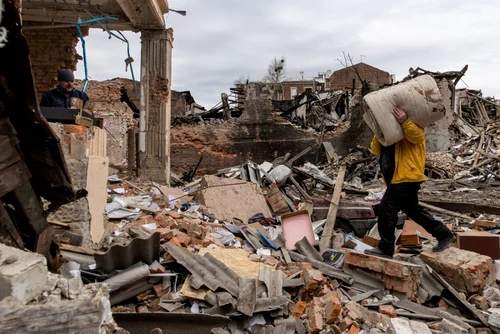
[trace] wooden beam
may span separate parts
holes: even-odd
[[[336,182],[332,197],[330,203],[330,205],[324,230],[319,243],[320,253],[323,253],[326,249],[330,247],[331,243],[331,239],[333,235],[336,218],[341,196],[342,190],[346,169],[346,165],[342,164],[340,168],[339,172],[337,176]]]
[[[20,249],[24,250],[24,243],[19,233],[11,219],[1,200],[0,203],[0,234],[5,234],[5,236],[13,242],[12,246],[16,246]]]
[[[47,219],[47,222],[52,225],[63,228],[68,229],[70,228],[70,224],[68,223],[52,220]]]
[[[60,249],[66,251],[76,253],[93,256],[97,254],[99,255],[103,255],[104,253],[100,251],[94,251],[94,250],[82,247],[74,246],[65,244],[61,244]]]
[[[312,147],[308,147],[295,156],[287,161],[285,164],[286,166],[291,167],[296,160],[297,160],[308,153],[312,150]]]
[[[442,213],[447,215],[456,217],[470,221],[472,221],[475,219],[471,217],[466,215],[451,211],[447,210],[428,204],[424,202],[420,202],[419,204],[423,207],[428,209],[432,211]]]
[[[332,163],[330,162],[334,161],[338,160],[338,156],[335,151],[331,143],[329,142],[322,142],[323,146],[326,152],[327,158],[329,163]]]

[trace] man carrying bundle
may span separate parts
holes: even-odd
[[[424,171],[426,154],[426,138],[425,131],[409,119],[405,111],[400,108],[395,108],[393,112],[394,116],[401,125],[405,137],[395,144],[388,146],[383,146],[375,136],[371,143],[371,150],[379,159],[380,167],[387,189],[380,204],[378,219],[378,229],[381,239],[377,248],[366,250],[365,254],[387,257],[392,257],[395,249],[395,231],[399,211],[403,211],[411,219],[420,225],[438,240],[438,244],[432,248],[432,252],[440,252],[444,250],[455,240],[455,236],[443,223],[436,220],[423,207],[418,204],[418,193],[421,183],[425,181]]]

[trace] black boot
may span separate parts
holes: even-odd
[[[451,234],[447,236],[443,239],[438,241],[438,244],[432,248],[432,252],[441,252],[448,248],[450,244],[454,242],[456,239],[456,238],[454,234],[450,233]]]
[[[392,258],[392,254],[387,254],[385,253],[377,247],[377,248],[368,249],[364,251],[365,254],[370,255],[387,258],[391,259]]]

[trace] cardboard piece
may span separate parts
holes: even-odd
[[[495,260],[500,259],[500,236],[492,234],[488,232],[480,231],[469,231],[465,232],[456,232],[457,240],[456,244],[459,249],[471,251],[480,254],[488,256]]]
[[[295,250],[295,243],[299,241],[305,236],[311,245],[313,245],[316,243],[312,226],[312,223],[309,214],[310,213],[306,210],[296,212],[287,214],[281,216],[281,220],[283,235],[286,241],[285,244],[286,249],[291,250]]]
[[[397,245],[408,246],[419,245],[420,243],[417,233],[418,232],[424,236],[429,238],[433,238],[431,234],[429,233],[422,227],[415,222],[411,220],[406,220],[404,224],[403,229],[397,241]]]
[[[246,224],[251,217],[258,213],[262,213],[266,217],[273,217],[265,198],[259,187],[255,184],[233,179],[221,179],[215,176],[207,175],[202,178],[201,185],[201,189],[197,194],[195,199],[207,207],[207,211],[214,215],[218,219],[225,219],[230,221],[235,217],[239,218]]]
[[[378,231],[378,224],[375,224],[372,228],[368,234],[363,237],[362,241],[366,244],[373,247],[377,247],[380,240],[380,235]],[[395,229],[395,239],[398,240],[402,232],[402,230]]]

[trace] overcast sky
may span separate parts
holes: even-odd
[[[500,42],[496,39],[500,34],[500,24],[497,17],[499,8],[496,0],[432,0],[376,0],[325,1],[269,0],[169,0],[169,8],[188,11],[185,17],[172,12],[165,16],[168,27],[174,28],[173,71],[172,90],[190,90],[196,101],[208,109],[219,102],[221,92],[228,92],[235,79],[242,76],[261,81],[272,58],[282,56],[286,58],[287,77],[298,77],[301,70],[306,77],[312,77],[329,69],[333,71],[342,68],[336,58],[342,58],[342,51],[349,52],[358,63],[362,54],[364,62],[395,75],[397,80],[407,75],[410,67],[419,67],[433,71],[459,70],[466,64],[470,64],[464,80],[471,88],[481,89],[485,95],[500,97]],[[86,39],[89,77],[95,80],[103,80],[119,77],[130,78],[130,72],[125,72],[126,45],[116,39],[108,40],[107,34],[98,29],[93,29]],[[126,33],[130,42],[136,79],[140,72],[140,34]],[[84,78],[82,61],[78,64],[77,78]]]

